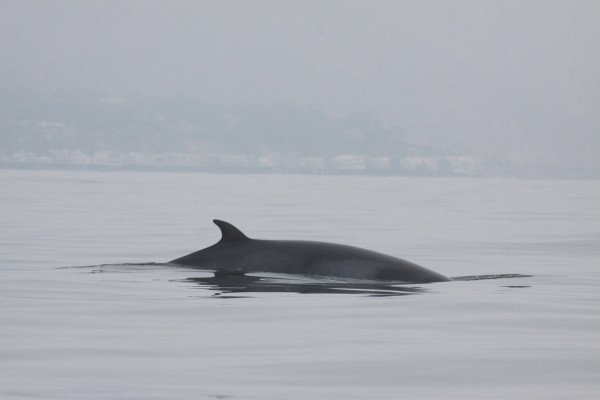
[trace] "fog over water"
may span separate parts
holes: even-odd
[[[433,157],[438,173],[447,157],[465,157],[473,165],[465,173],[580,177],[600,176],[600,45],[600,3],[593,1],[452,1],[321,1],[317,2],[223,1],[0,1],[0,155],[4,164],[59,161],[96,163],[116,156],[107,154],[194,154],[200,158],[179,162],[201,165],[273,168],[295,158],[315,169],[344,168],[344,156],[351,156],[348,169],[359,171],[375,164],[384,170],[406,169],[406,157]],[[216,155],[237,158],[207,159]]]
[[[14,399],[356,399],[421,398],[434,399],[593,399],[600,393],[600,56],[600,1],[508,0],[353,1],[349,0],[158,1],[0,0],[0,289],[0,399]],[[398,257],[453,278],[447,282],[416,284],[285,273],[296,260],[275,265],[283,271],[229,276],[167,262],[219,242],[221,234],[213,219],[227,220],[255,239],[320,241],[350,245]]]

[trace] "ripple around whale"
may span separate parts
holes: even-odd
[[[225,275],[217,274],[212,277],[192,277],[176,281],[197,285],[201,288],[217,292],[218,296],[243,293],[287,293],[310,294],[356,294],[381,297],[436,293],[433,289],[424,284],[417,286],[399,282],[382,282],[351,280],[332,280],[318,277],[294,276],[282,274],[261,276],[257,275]],[[455,281],[472,281],[496,279],[506,279],[532,277],[530,275],[514,274],[498,274],[494,275],[465,276],[459,277]],[[514,287],[528,287],[523,284]]]
[[[433,284],[422,284],[416,285],[403,282],[359,280],[355,279],[334,279],[318,276],[267,273],[239,274],[224,274],[209,270],[185,267],[168,263],[124,263],[122,264],[109,264],[61,267],[58,269],[84,269],[88,273],[140,273],[157,268],[174,268],[205,273],[210,276],[191,277],[169,280],[173,282],[182,283],[188,287],[207,290],[213,292],[215,297],[225,298],[229,296],[239,298],[240,294],[279,293],[314,294],[348,294],[381,297],[400,296],[435,293]],[[452,278],[451,281],[471,281],[527,278],[533,275],[515,274],[490,274],[486,275],[461,276]],[[509,287],[529,287],[526,285],[512,285]]]

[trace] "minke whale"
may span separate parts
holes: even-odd
[[[216,219],[212,221],[221,229],[222,237],[220,241],[209,247],[170,261],[172,263],[194,268],[213,271],[219,275],[252,273],[257,272],[294,274],[365,280],[383,280],[410,283],[425,283],[449,281],[450,279],[441,274],[405,260],[381,253],[348,245],[313,241],[285,240],[266,240],[250,238],[233,225],[224,221]]]

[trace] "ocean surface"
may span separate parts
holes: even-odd
[[[190,173],[48,171],[0,170],[0,399],[257,399],[597,399],[600,395],[600,181],[536,181],[501,179],[252,175],[223,175]],[[177,267],[163,263],[216,242],[221,237],[213,218],[229,221],[254,238],[319,240],[356,245],[407,259],[459,280],[442,283],[414,285],[376,285],[280,274],[260,274],[224,281],[207,272]]]

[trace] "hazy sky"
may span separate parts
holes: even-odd
[[[458,143],[499,141],[500,146],[516,146],[522,141],[528,148],[545,141],[549,158],[556,157],[557,150],[570,145],[571,159],[580,151],[591,163],[600,147],[600,1],[526,1],[398,1],[102,1],[0,1],[0,88],[48,88],[63,91],[88,91],[129,98],[151,95],[188,95],[210,103],[264,103],[283,102],[312,106],[340,116],[356,112],[368,112],[384,123],[425,131],[427,140],[448,140],[454,134]]]

